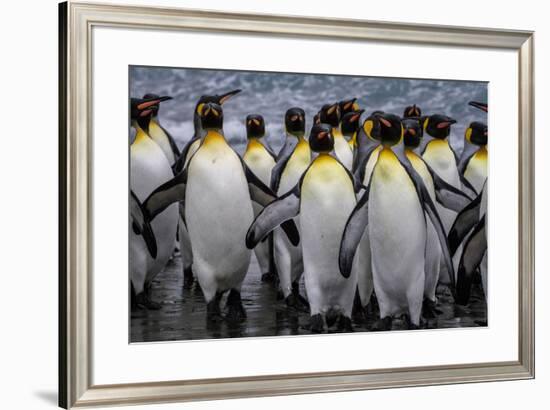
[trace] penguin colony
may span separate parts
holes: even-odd
[[[487,295],[487,246],[486,237],[487,177],[487,124],[473,121],[465,132],[463,153],[457,157],[448,140],[455,120],[443,114],[424,115],[416,105],[406,107],[402,116],[380,111],[365,115],[355,98],[322,106],[307,128],[305,111],[298,107],[289,108],[284,117],[286,133],[281,151],[275,154],[266,141],[263,115],[252,113],[243,120],[248,144],[241,158],[224,138],[224,105],[242,90],[236,90],[218,95],[202,95],[194,109],[194,135],[181,151],[159,121],[160,104],[172,98],[153,94],[130,99],[131,124],[137,134],[131,145],[130,212],[130,277],[133,309],[161,309],[161,305],[150,297],[151,280],[165,267],[177,243],[182,254],[184,287],[200,286],[207,304],[206,321],[239,323],[247,319],[241,299],[241,288],[254,251],[262,273],[261,280],[277,286],[288,308],[310,312],[310,332],[319,333],[332,329],[352,331],[352,318],[376,316],[371,330],[390,330],[394,318],[403,316],[410,329],[419,328],[424,321],[441,313],[437,306],[436,286],[447,286],[457,304],[467,305],[474,276],[479,275]],[[487,113],[487,103],[470,102],[471,106]],[[306,294],[301,294],[299,284],[303,275]],[[226,306],[221,306],[222,296],[226,295]]]

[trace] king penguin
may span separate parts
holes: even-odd
[[[212,102],[221,105],[235,95],[241,92],[240,88],[220,95],[202,95],[196,103],[193,115],[194,133],[190,140],[185,144],[179,157],[173,168],[175,174],[179,173],[187,164],[189,159],[199,147],[201,139],[204,133],[202,126],[199,112],[204,103]],[[181,253],[182,255],[184,283],[183,287],[188,290],[193,286],[194,278],[192,269],[193,257],[189,234],[184,219],[184,208],[180,205],[180,212],[182,216],[179,226],[179,233]]]
[[[356,123],[353,119],[350,124],[349,119],[354,118],[347,115],[348,114],[361,111],[361,113],[363,112],[357,102],[357,98],[352,98],[347,100],[343,100],[339,102],[341,117],[341,121],[340,126],[342,133],[348,142],[348,143],[354,152],[355,148],[355,132],[359,124],[358,119]],[[345,126],[344,119],[346,118],[349,120]]]
[[[457,121],[445,115],[435,114],[421,119],[423,126],[424,136],[423,141],[424,147],[419,148],[422,153],[422,158],[444,181],[458,189],[462,189],[462,179],[457,167],[457,157],[449,142],[449,136],[451,132],[451,126]],[[448,233],[456,217],[456,212],[446,209],[439,204],[436,204],[440,216],[446,231]],[[449,284],[450,279],[443,265],[440,274],[440,281],[445,285]]]
[[[340,126],[342,133],[348,142],[353,152],[355,152],[357,142],[356,141],[357,136],[357,132],[360,126],[360,118],[364,110],[358,110],[349,112],[343,115]]]
[[[171,99],[171,97],[155,97],[150,99],[131,99],[131,122],[136,131],[136,137],[130,148],[130,184],[132,192],[139,201],[144,201],[154,189],[172,178],[173,174],[169,162],[160,146],[151,138],[148,132],[153,108],[163,101]],[[166,208],[151,225],[157,244],[157,251],[156,258],[152,257],[143,240],[135,231],[130,231],[130,273],[132,285],[136,296],[136,305],[152,309],[159,309],[160,305],[150,300],[147,290],[154,277],[162,270],[172,254],[175,242],[178,216],[178,208],[176,204]]]
[[[332,128],[332,132],[334,139],[334,150],[336,155],[348,170],[352,170],[353,160],[353,152],[352,148],[344,137],[340,128],[341,114],[339,102],[334,104],[328,104],[323,106],[320,112],[320,116],[319,118],[321,123],[329,124]]]
[[[411,106],[407,106],[404,111],[403,118],[420,118],[422,114],[421,108],[414,104]]]
[[[488,131],[486,123],[473,121],[465,131],[464,146],[458,165],[458,169],[461,174],[475,189],[477,193],[480,193],[487,177],[488,158],[487,147],[487,139]],[[487,104],[471,101],[469,104],[487,113]]]
[[[471,198],[466,194],[443,181],[424,161],[415,151],[420,145],[423,135],[423,130],[418,118],[409,117],[402,120],[404,131],[404,144],[406,157],[422,179],[432,201],[448,209],[459,211],[469,205]],[[433,318],[442,312],[436,306],[437,299],[435,293],[439,278],[441,257],[441,251],[437,233],[431,221],[427,220],[427,231],[426,246],[424,299],[422,313],[424,318]]]
[[[347,222],[341,242],[339,261],[340,271],[344,277],[349,277],[352,273],[353,260],[364,231],[368,229],[371,252],[374,286],[380,308],[380,321],[377,329],[384,330],[390,329],[393,317],[400,314],[407,314],[409,328],[419,328],[424,289],[425,274],[426,214],[436,230],[444,256],[445,263],[454,279],[454,271],[445,232],[435,206],[423,181],[406,156],[403,142],[404,132],[400,118],[392,114],[376,113],[372,119],[378,131],[374,136],[378,139],[382,147],[372,173],[370,181],[365,193],[358,202]]]
[[[356,192],[361,188],[352,175],[331,153],[335,147],[331,126],[327,124],[316,124],[312,128],[309,138],[309,144],[312,151],[319,154],[313,161],[293,189],[270,204],[258,215],[247,234],[247,243],[252,246],[263,238],[280,222],[291,219],[300,213],[300,229],[303,247],[305,286],[310,306],[311,332],[320,333],[325,329],[325,324],[330,327],[337,322],[339,331],[352,331],[351,312],[357,284],[357,274],[355,269],[347,280],[338,273],[338,256],[341,237],[348,217],[356,203]]]
[[[223,133],[223,111],[220,105],[213,103],[205,103],[200,110],[201,125],[204,132],[197,150],[190,158],[186,166],[172,179],[155,189],[143,203],[149,221],[154,221],[167,207],[176,202],[185,201],[185,217],[191,241],[194,260],[193,268],[207,303],[207,321],[218,321],[223,319],[220,307],[220,302],[223,295],[228,292],[227,303],[228,312],[225,317],[229,322],[237,323],[245,320],[246,316],[240,294],[242,283],[248,270],[251,254],[245,243],[246,232],[253,219],[252,201],[264,206],[276,199],[275,194],[253,173],[239,156],[228,144]],[[299,244],[299,231],[292,220],[280,225],[293,245]]]
[[[265,122],[263,116],[256,114],[251,114],[246,117],[245,123],[248,143],[243,158],[244,161],[250,169],[264,184],[269,185],[270,183],[272,169],[275,165],[275,155],[270,147],[265,140]],[[273,259],[273,239],[271,235],[267,241],[258,244],[254,249],[255,254],[259,264],[262,275],[262,282],[272,282],[276,280],[277,275]],[[260,205],[253,203],[254,216],[257,216],[259,212],[263,209]]]
[[[151,107],[153,110],[149,127],[149,136],[160,146],[169,162],[172,167],[181,154],[173,138],[164,127],[160,124],[159,117],[160,105]],[[143,96],[143,99],[150,99],[159,98],[159,95],[148,93]]]
[[[296,185],[305,171],[309,167],[311,160],[311,153],[308,143],[304,137],[305,131],[305,113],[303,109],[296,107],[292,107],[286,111],[284,119],[286,135],[284,144],[277,157],[271,176],[271,188],[279,196],[284,195]],[[286,304],[289,308],[301,310],[308,310],[308,302],[299,294],[299,281],[303,272],[303,262],[301,244],[296,246],[290,243],[286,237],[278,227],[273,233],[275,263],[279,277],[279,283]],[[299,216],[293,219],[299,227]]]

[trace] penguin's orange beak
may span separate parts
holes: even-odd
[[[160,102],[165,101],[172,99],[173,98],[169,96],[165,96],[146,101],[141,103],[137,105],[137,109],[141,111],[153,106],[158,105]]]

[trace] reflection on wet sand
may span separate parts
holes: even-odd
[[[260,282],[261,276],[257,262],[253,255],[249,271],[243,284],[242,293],[243,304],[247,313],[247,320],[242,324],[230,325],[226,322],[206,323],[206,303],[197,283],[191,290],[183,289],[181,260],[178,256],[171,260],[153,282],[152,298],[162,304],[162,309],[156,311],[138,310],[131,313],[131,342],[143,342],[270,336],[312,334],[309,330],[309,314],[302,312],[288,311],[283,300],[278,300],[274,285]],[[458,306],[453,303],[450,295],[444,291],[438,293],[439,307],[443,313],[436,318],[426,321],[422,327],[426,329],[477,327],[487,322],[487,311],[482,289],[479,285],[474,285],[469,306]],[[397,319],[393,323],[392,330],[406,329],[405,321]],[[365,323],[354,323],[354,332],[367,332]],[[302,284],[301,294],[305,294]],[[221,302],[224,307],[225,297]]]

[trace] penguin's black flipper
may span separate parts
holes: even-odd
[[[183,148],[180,155],[179,154],[178,158],[172,167],[173,169],[174,174],[176,175],[182,171],[186,161],[190,148],[194,142],[200,139],[201,138],[195,135],[194,137],[189,140]]]
[[[466,141],[465,140],[463,150],[461,154],[460,159],[457,166],[458,171],[460,175],[463,175],[469,161],[475,153],[479,148],[479,147]]]
[[[249,228],[246,237],[246,246],[251,250],[274,229],[278,226],[281,225],[291,243],[296,247],[299,243],[299,233],[295,224],[292,218],[299,214],[300,206],[300,190],[298,184],[294,188],[265,207],[257,216]],[[284,222],[291,222],[286,230],[283,225]]]
[[[142,235],[150,255],[155,259],[157,255],[157,245],[155,235],[149,222],[145,216],[145,212],[139,200],[133,191],[130,191],[130,213],[132,220],[132,224],[134,232]]]
[[[147,219],[151,221],[160,213],[173,203],[179,202],[184,200],[187,180],[187,167],[172,179],[161,185],[152,192],[144,202],[143,206]]]
[[[436,208],[421,177],[414,168],[407,157],[406,157],[403,144],[398,145],[393,150],[400,162],[407,172],[415,186],[420,202],[424,209],[425,213],[429,218],[437,234],[441,247],[443,257],[451,279],[451,289],[454,295],[454,288],[456,283],[455,279],[456,277],[451,255],[449,250],[449,246],[446,233]]]
[[[164,132],[168,138],[169,143],[172,151],[177,162],[181,154],[177,145],[174,139],[171,135],[163,126],[159,124],[160,127]]]
[[[475,227],[471,234],[466,241],[460,261],[457,275],[456,294],[455,299],[457,303],[464,305],[468,303],[470,296],[472,280],[474,273],[480,265],[487,250],[487,245],[485,229],[485,214]]]
[[[286,165],[298,143],[298,139],[294,138],[287,137],[285,143],[278,154],[276,159],[276,163],[272,170],[271,175],[270,188],[275,192],[279,191],[278,190],[281,176],[286,166]]]
[[[449,184],[445,181],[422,159],[432,177],[437,201],[446,208],[457,212],[461,211],[472,202],[472,198],[462,191]]]
[[[366,191],[356,205],[349,217],[343,232],[339,253],[339,264],[340,272],[344,278],[348,278],[351,274],[354,257],[361,239],[368,224],[368,201],[370,189],[370,183],[366,190]]]
[[[266,141],[265,142],[265,138],[263,138],[263,141],[261,141],[262,144],[271,157],[276,161],[277,160],[277,156],[273,150],[270,144]]]
[[[275,200],[277,197],[275,193],[258,178],[241,158],[241,161],[245,175],[248,185],[251,200],[264,207]]]
[[[477,190],[473,186],[464,176],[463,174],[459,173],[460,180],[463,186],[463,188],[465,188],[473,194],[473,196],[477,196],[478,194]]]
[[[466,236],[474,226],[478,223],[480,215],[480,210],[482,194],[480,194],[466,207],[458,214],[449,232],[448,239],[450,252],[453,257],[454,255]]]

